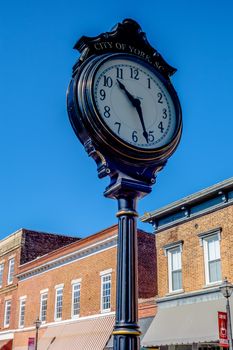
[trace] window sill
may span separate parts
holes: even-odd
[[[216,282],[210,283],[206,283],[203,287],[203,289],[206,289],[220,286],[222,283],[222,281],[218,281]]]
[[[100,311],[102,312],[100,313],[106,313],[111,312],[111,309],[105,309]]]
[[[60,321],[63,319],[61,318],[55,318],[54,320],[55,322]]]
[[[184,290],[182,289],[178,289],[180,290],[172,291],[166,294],[166,296],[168,296],[180,294],[184,293]]]
[[[4,328],[9,328],[10,325],[8,324],[9,325],[4,325]]]
[[[77,319],[81,316],[79,315],[72,315],[71,318],[73,319]]]

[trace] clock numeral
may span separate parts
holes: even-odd
[[[118,126],[118,130],[117,131],[119,135],[120,133],[121,123],[117,122],[116,121],[114,125],[117,125]]]
[[[103,85],[110,88],[111,86],[112,88],[113,82],[113,81],[111,77],[107,77],[105,74],[103,78],[105,79],[104,80]]]
[[[149,142],[153,142],[155,139],[154,134],[153,136],[154,131],[149,131],[148,136],[148,138]]]
[[[139,141],[138,140],[137,131],[133,131],[132,136],[132,140],[135,142]]]
[[[116,70],[117,68],[117,78],[119,79],[123,79],[123,69],[122,68],[118,68],[117,66]]]
[[[148,89],[151,89],[151,79],[149,78],[147,79],[148,83]]]
[[[105,90],[101,89],[100,92],[100,98],[102,101],[106,98],[106,94]]]
[[[139,80],[139,70],[137,69],[130,68],[130,76],[132,79]]]
[[[160,128],[161,133],[165,132],[164,131],[163,121],[162,123],[161,121],[158,125],[159,130]]]
[[[109,106],[105,106],[104,109],[104,116],[105,118],[109,118],[111,116],[110,111],[110,107]]]
[[[167,118],[167,111],[164,107],[163,112],[163,117],[162,115],[163,119],[165,119]]]
[[[161,104],[163,103],[162,98],[162,93],[159,92],[157,95],[158,99],[158,103],[162,103]]]

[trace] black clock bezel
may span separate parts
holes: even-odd
[[[110,53],[91,57],[81,65],[77,73],[74,77],[73,88],[73,95],[75,102],[75,113],[69,113],[72,125],[82,144],[89,135],[99,147],[116,156],[126,158],[132,161],[145,161],[154,162],[152,161],[168,158],[175,149],[180,140],[182,125],[181,109],[178,97],[169,79],[164,78],[157,69],[142,59],[133,55],[126,53]],[[174,133],[170,140],[164,145],[160,147],[147,149],[135,146],[120,138],[112,131],[104,121],[97,108],[94,96],[94,79],[99,69],[106,61],[120,58],[125,58],[138,63],[144,66],[155,74],[162,83],[171,97],[175,110],[176,120],[176,124]]]

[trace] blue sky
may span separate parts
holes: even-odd
[[[0,2],[0,165],[0,238],[5,236],[22,227],[36,230],[76,235],[83,237],[116,223],[115,213],[117,209],[117,202],[103,197],[104,188],[110,183],[108,179],[98,180],[95,163],[88,158],[70,126],[66,111],[66,91],[71,75],[71,69],[79,55],[72,48],[81,35],[95,36],[102,32],[110,30],[112,26],[126,18],[132,18],[139,22],[149,41],[177,71],[172,80],[180,98],[183,112],[184,129],[181,144],[159,176],[151,194],[140,201],[138,208],[140,216],[147,211],[153,210],[232,176],[233,124],[233,113],[232,109],[233,93],[232,85],[233,81],[233,24],[232,20],[233,2],[229,0],[184,1],[156,0],[143,2],[122,0],[115,1],[45,0],[36,1],[30,0]],[[138,224],[146,230],[151,230],[150,225]]]

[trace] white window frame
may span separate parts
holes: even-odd
[[[100,273],[101,279],[101,309],[101,313],[111,312],[111,300],[112,282],[112,273],[111,275],[112,270],[110,269],[105,271],[104,271]],[[110,282],[110,293],[109,295],[110,299],[110,303],[109,301],[110,307],[108,308],[103,308],[104,306],[104,300],[103,302],[104,295],[103,297],[104,285],[105,283],[109,283]],[[105,282],[104,283],[104,279],[107,277],[110,277],[110,281]]]
[[[8,274],[7,281],[8,285],[13,283],[14,274],[15,262],[15,258],[13,257],[9,259],[8,262]]]
[[[81,291],[81,278],[80,280],[76,280],[72,281],[72,300],[71,313],[71,317],[74,318],[78,318],[80,314],[80,307]],[[74,315],[74,298],[75,288],[78,287],[79,287],[79,313],[76,315]]]
[[[183,292],[183,287],[182,289],[183,282],[183,278],[182,259],[182,243],[181,243],[170,246],[165,251],[165,252],[168,258],[168,281],[169,293],[178,293]],[[177,270],[172,270],[172,251],[179,249],[181,257],[181,268]],[[173,289],[172,280],[172,273],[175,271],[181,271],[181,288],[177,289]]]
[[[4,318],[4,328],[5,328],[9,327],[10,323],[11,313],[11,299],[7,299],[9,300],[5,300]],[[8,319],[9,317],[8,323],[7,320],[7,314],[9,311],[9,315]]]
[[[47,315],[48,303],[48,291],[41,291],[40,294],[40,319],[43,324],[46,323],[47,319]],[[45,320],[42,319],[42,302],[45,301],[46,299],[46,315]],[[46,298],[45,300],[44,296],[46,296]]]
[[[0,263],[0,288],[2,288],[3,284],[3,280],[4,266],[4,262]]]
[[[54,318],[55,321],[59,321],[62,320],[62,314],[61,317],[57,317],[57,304],[58,292],[62,291],[62,308],[61,315],[63,312],[63,288],[64,290],[63,285],[58,285],[60,286],[55,286],[55,291],[56,289],[55,296],[55,303]]]
[[[26,301],[26,297],[20,297],[20,301],[19,314],[19,325],[18,323],[19,328],[24,328],[25,322],[25,317]],[[22,317],[22,310],[23,312],[23,319]],[[24,306],[24,310],[23,308]],[[23,323],[22,321],[23,320]]]
[[[200,237],[201,239],[200,244],[201,242],[201,246],[203,246],[204,256],[205,275],[205,281],[206,285],[211,285],[218,284],[222,282],[222,278],[220,275],[220,279],[212,282],[210,280],[209,261],[210,261],[208,258],[208,243],[212,238],[216,237],[219,245],[219,252],[220,250],[220,240],[221,242],[220,232],[214,232],[216,233],[208,234],[204,235]],[[220,267],[221,265],[221,253],[220,251],[220,256],[218,260],[220,261]]]

